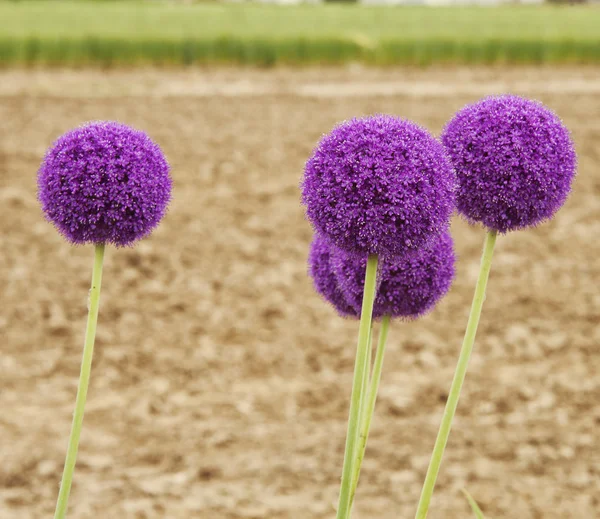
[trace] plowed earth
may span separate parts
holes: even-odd
[[[352,68],[331,70],[59,71],[1,71],[0,81],[0,519],[51,518],[60,478],[78,377],[93,249],[68,245],[43,218],[36,199],[36,172],[46,147],[64,131],[89,119],[116,119],[147,131],[163,148],[171,162],[175,188],[170,212],[153,236],[132,249],[107,250],[96,352],[69,518],[325,519],[335,517],[358,323],[340,319],[313,291],[304,266],[312,233],[300,206],[298,184],[304,163],[317,140],[339,120],[381,111],[413,119],[437,133],[459,107],[486,94],[510,91],[541,99],[556,111],[572,130],[580,158],[579,174],[568,203],[551,223],[499,239],[477,344],[429,517],[435,519],[472,517],[460,489],[466,486],[490,518],[553,519],[600,517],[600,240],[600,70],[591,68],[549,69],[446,69],[382,71]],[[475,284],[483,231],[456,218],[452,225],[459,259],[455,286],[432,314],[417,322],[392,324],[379,399],[355,507],[355,519],[412,519],[453,372]]]

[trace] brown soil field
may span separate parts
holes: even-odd
[[[338,121],[379,111],[414,119],[437,133],[459,107],[486,94],[511,91],[540,99],[557,112],[572,130],[579,154],[579,171],[570,200],[553,221],[530,231],[500,236],[478,339],[429,517],[433,519],[472,518],[460,489],[466,486],[490,518],[553,519],[600,517],[600,137],[600,68],[379,70],[352,67],[336,69],[286,70],[74,71],[4,70],[0,79],[0,519],[51,518],[62,469],[78,377],[93,253],[92,247],[71,247],[44,220],[36,198],[36,172],[45,150],[62,132],[90,119],[116,119],[147,131],[164,149],[172,165],[174,197],[169,213],[154,235],[130,249],[108,249],[94,363],[69,518],[321,519],[335,517],[358,324],[338,317],[314,292],[305,269],[312,232],[300,206],[298,186],[304,163],[316,141]],[[483,231],[455,217],[453,225],[458,261],[455,285],[433,313],[417,322],[392,324],[379,398],[355,508],[355,519],[412,519],[458,354],[478,270]]]

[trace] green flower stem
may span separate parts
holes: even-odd
[[[90,376],[97,322],[105,245],[99,243],[95,248],[95,256],[89,301],[88,317],[80,376],[71,431],[61,484],[55,512],[55,519],[65,519],[78,449],[84,414],[84,408],[86,400]]]
[[[370,377],[372,361],[372,350],[373,328],[373,323],[372,321],[371,326],[369,333],[368,342],[367,357],[366,362],[367,370],[365,376],[364,391],[368,388]]]
[[[363,385],[361,394],[360,415],[360,423],[362,424],[366,410],[366,405],[369,385],[370,381],[372,360],[372,347],[373,327],[372,325],[369,333],[367,354],[366,363],[366,370],[365,375],[363,381]]]
[[[367,370],[366,362],[368,353],[373,307],[376,289],[376,282],[378,259],[377,255],[369,255],[366,268],[364,289],[356,357],[355,364],[348,424],[339,501],[336,519],[348,519],[350,511],[350,495],[353,471],[353,464],[359,432],[361,405],[361,395]]]
[[[472,496],[469,493],[466,489],[462,489],[462,491],[471,507],[473,512],[476,517],[476,519],[485,519],[484,515],[479,506]]]
[[[478,279],[462,347],[438,434],[435,444],[417,509],[416,519],[425,519],[427,514],[447,442],[449,437],[453,419],[456,411],[462,386],[465,379],[469,361],[472,351],[484,301],[487,283],[491,267],[493,253],[497,235],[496,231],[488,230],[485,240]]]
[[[366,369],[361,392],[361,396],[359,418],[359,424],[362,424],[365,418],[367,407],[367,400],[370,381],[372,361],[372,349],[373,327],[373,322],[372,322],[368,340],[368,345],[366,360]],[[358,458],[360,446],[360,425],[358,429],[359,435],[356,442],[354,455],[353,459],[354,464]],[[350,513],[351,515],[352,503],[352,499],[351,497],[350,506]]]
[[[350,502],[350,507],[352,507],[358,483],[362,463],[365,454],[371,423],[374,413],[375,405],[381,376],[384,354],[389,329],[390,319],[390,315],[383,317],[380,331],[373,369],[370,381],[370,386],[366,400],[365,409],[361,417],[360,438],[354,468],[354,472],[352,482]]]

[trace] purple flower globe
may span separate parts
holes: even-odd
[[[126,246],[147,235],[155,228],[164,215],[171,196],[171,180],[169,174],[169,166],[161,150],[145,133],[116,122],[92,122],[68,132],[61,136],[47,152],[38,173],[39,199],[46,216],[69,241],[76,244],[91,243],[111,243],[117,246]]]
[[[324,238],[316,234],[310,247],[308,262],[309,268],[309,273],[312,278],[315,289],[324,299],[332,305],[339,315],[346,317],[358,318],[360,315],[360,310],[357,312],[346,300],[339,287],[330,262],[332,247]]]
[[[377,319],[387,315],[393,318],[415,319],[432,310],[435,305],[448,291],[453,281],[455,270],[455,257],[452,238],[448,232],[444,232],[436,238],[430,246],[421,250],[418,254],[405,257],[393,257],[383,258],[380,264],[378,275],[379,286],[374,303],[373,318]],[[360,312],[363,296],[366,258],[361,258],[341,250],[334,250],[330,261],[340,288],[346,299],[356,311]]]
[[[456,178],[442,145],[425,130],[412,122],[386,115],[378,115],[344,122],[323,137],[306,164],[302,188],[302,200],[306,207],[307,216],[317,231],[338,247],[352,253],[391,256],[409,254],[426,245],[446,229],[455,203]]]
[[[554,113],[538,102],[511,95],[504,95],[484,99],[459,111],[447,125],[442,135],[442,141],[447,150],[458,177],[457,208],[470,222],[481,222],[488,228],[502,233],[535,225],[553,216],[567,199],[576,170],[576,153],[568,130]]]

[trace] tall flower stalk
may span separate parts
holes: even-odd
[[[55,519],[61,519],[65,517],[73,478],[84,415],[85,404],[89,385],[98,316],[105,244],[97,244],[95,248],[95,255],[89,299],[89,307],[80,376],[77,393],[73,420],[58,498],[55,513]]]
[[[358,484],[362,463],[365,453],[368,439],[381,377],[384,356],[391,317],[387,315],[382,319],[376,352],[369,383],[368,387],[363,396],[363,404],[364,408],[361,416],[359,442],[356,450],[350,495],[350,508],[352,508]]]
[[[455,273],[455,257],[452,238],[446,231],[436,238],[430,246],[422,250],[417,254],[406,257],[389,258],[382,260],[379,270],[378,290],[373,309],[373,318],[381,321],[380,334],[372,374],[370,378],[370,389],[364,395],[359,441],[355,457],[351,488],[350,509],[354,498],[366,449],[380,381],[387,336],[391,319],[399,319],[406,320],[419,318],[433,309],[435,305],[449,290]],[[339,249],[333,249],[330,255],[330,261],[341,291],[353,308],[358,308],[362,303],[364,260]]]
[[[453,419],[457,408],[461,390],[465,379],[485,298],[487,284],[492,262],[492,258],[497,235],[496,231],[489,231],[486,235],[485,243],[481,261],[480,271],[465,334],[456,369],[438,434],[435,444],[418,505],[416,519],[422,519],[426,517],[446,446],[450,433]]]
[[[391,116],[379,115],[344,122],[323,137],[307,162],[302,187],[302,198],[308,217],[318,234],[330,244],[366,263],[358,277],[361,283],[360,304],[354,307],[360,314],[359,336],[356,354],[337,518],[346,519],[350,516],[352,491],[361,450],[358,446],[361,424],[361,406],[365,407],[368,339],[377,291],[377,265],[379,260],[414,255],[428,246],[447,229],[449,218],[454,208],[455,176],[441,145],[425,130],[413,123]]]
[[[350,514],[365,453],[381,377],[385,348],[391,319],[414,319],[430,311],[449,289],[453,280],[455,259],[452,239],[448,233],[443,233],[431,246],[410,257],[386,259],[379,262],[378,275],[376,282],[377,291],[372,304],[368,302],[372,319],[381,320],[380,329],[375,357],[371,371],[371,331],[367,337],[366,360],[363,364],[364,343],[360,343],[360,352],[357,356],[356,368],[366,370],[355,377],[354,381],[362,381],[358,420],[354,414],[349,422],[348,454],[353,453],[344,468],[350,472],[340,493],[340,513]],[[348,253],[328,243],[324,238],[317,234],[311,246],[309,257],[309,270],[317,290],[341,315],[357,318],[365,313],[365,290],[369,295],[373,289],[364,289],[370,285],[373,272],[369,272],[369,261]],[[351,411],[356,412],[356,406]]]
[[[497,234],[535,226],[553,217],[567,199],[576,170],[576,155],[569,132],[556,115],[538,102],[510,95],[503,95],[484,99],[459,111],[446,126],[442,135],[442,141],[456,171],[459,184],[457,195],[457,210],[470,222],[483,224],[487,229],[480,271],[462,348],[417,508],[416,519],[426,519],[446,444],[448,440],[473,347],[482,309]]]
[[[79,445],[90,378],[99,307],[103,263],[106,245],[127,246],[148,235],[158,224],[164,215],[171,196],[171,183],[168,164],[159,147],[144,133],[116,122],[93,122],[75,129],[61,136],[47,152],[38,173],[38,194],[45,216],[69,242],[76,244],[94,244],[95,251],[86,330],[80,376],[63,474],[55,511],[55,519],[64,519],[67,512]]]
[[[364,291],[355,364],[347,433],[337,516],[339,518],[349,517],[351,504],[351,498],[354,468],[357,464],[355,460],[361,427],[361,403],[364,399],[365,380],[368,376],[367,351],[371,346],[369,341],[373,308],[375,297],[378,256],[370,255],[367,261],[365,276]]]

